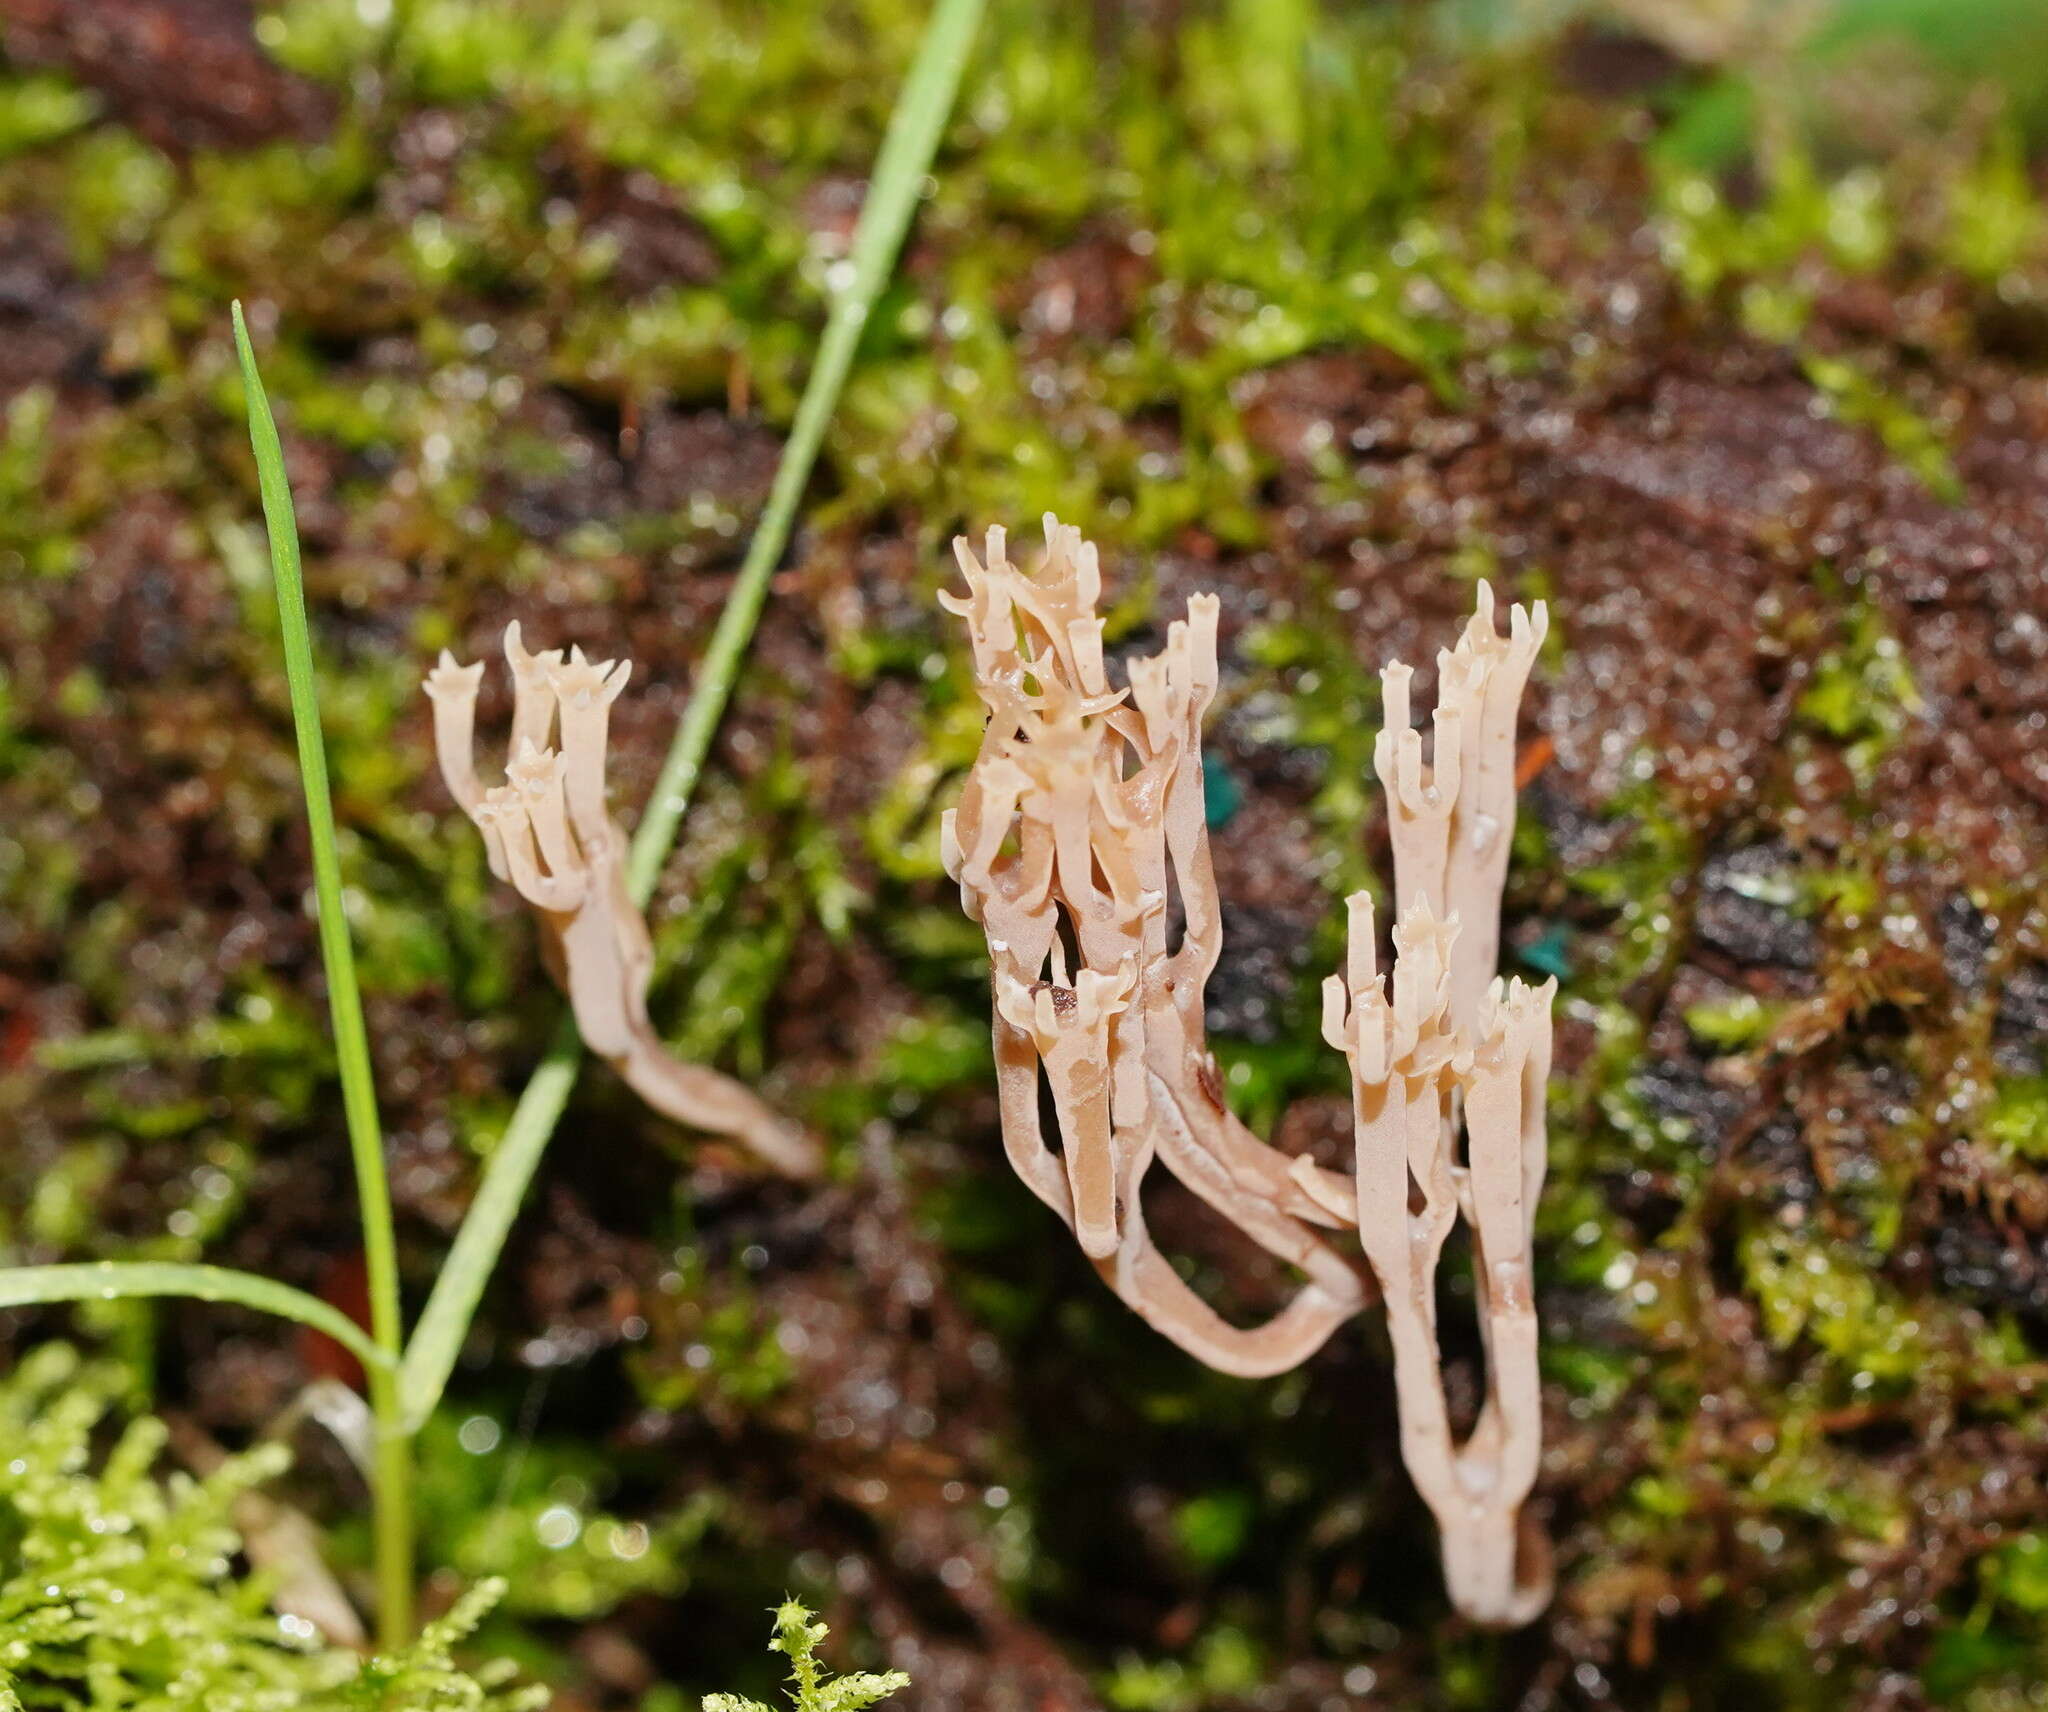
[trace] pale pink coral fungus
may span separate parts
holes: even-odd
[[[445,650],[423,685],[433,703],[436,752],[447,789],[482,833],[491,870],[535,909],[549,972],[568,995],[583,1040],[657,1110],[692,1127],[736,1138],[779,1172],[809,1176],[820,1166],[816,1143],[735,1080],[668,1054],[653,1030],[644,1001],[653,961],[648,932],[625,884],[626,839],[605,807],[605,780],[610,708],[630,678],[630,662],[589,663],[580,648],[528,653],[515,620],[504,633],[505,654],[515,690],[505,783],[486,789],[477,778],[473,757],[475,706],[484,667],[459,665]]]
[[[1003,531],[990,529],[982,557],[955,541],[967,594],[939,598],[965,621],[988,726],[957,806],[942,824],[943,859],[988,942],[994,986],[994,1041],[1004,1144],[1018,1175],[1065,1220],[1110,1287],[1167,1337],[1222,1372],[1257,1377],[1294,1368],[1377,1295],[1386,1299],[1406,1464],[1440,1524],[1447,1586],[1460,1610],[1490,1625],[1527,1622],[1550,1596],[1549,1546],[1525,1508],[1540,1456],[1540,1389],[1530,1252],[1544,1157],[1553,988],[1497,979],[1500,904],[1514,819],[1515,727],[1520,698],[1546,632],[1545,608],[1514,608],[1501,636],[1487,585],[1456,647],[1442,653],[1430,761],[1409,721],[1410,668],[1389,665],[1375,766],[1389,803],[1397,901],[1391,981],[1379,974],[1370,895],[1350,898],[1348,967],[1325,986],[1323,1034],[1352,1067],[1355,1172],[1331,1172],[1267,1146],[1228,1110],[1204,1033],[1204,993],[1222,942],[1205,811],[1200,726],[1218,685],[1216,598],[1196,594],[1157,655],[1131,661],[1121,690],[1107,679],[1096,549],[1048,516],[1043,557],[1028,574],[1009,563]],[[1156,1162],[1302,1277],[1296,1295],[1265,1323],[1239,1328],[1210,1308],[1152,1243],[1143,1214],[1141,1182]],[[1458,1217],[1469,1226],[1487,1369],[1485,1402],[1462,1444],[1454,1440],[1438,1357],[1434,1274]],[[1057,1152],[1041,1133],[1040,1078],[1049,1086],[1060,1132]],[[1334,1239],[1355,1227],[1363,1262]]]

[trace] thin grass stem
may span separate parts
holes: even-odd
[[[173,1297],[237,1304],[301,1323],[332,1338],[361,1360],[367,1371],[390,1370],[394,1360],[340,1310],[300,1290],[254,1274],[203,1264],[101,1261],[0,1268],[0,1309],[72,1301]]]
[[[346,917],[303,585],[295,515],[280,444],[239,301],[231,311],[269,543],[313,863],[317,921],[346,1120],[356,1180],[370,1303],[372,1342],[389,1360],[365,1368],[377,1427],[373,1526],[380,1640],[389,1649],[411,1639],[414,1564],[410,1448],[393,1365],[401,1354],[403,1337],[394,1227],[366,1032]]]

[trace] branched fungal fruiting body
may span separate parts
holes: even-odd
[[[1550,1596],[1549,1547],[1524,1509],[1540,1455],[1540,1389],[1530,1255],[1534,1204],[1543,1178],[1552,990],[1496,979],[1501,894],[1514,818],[1514,737],[1520,697],[1547,626],[1544,607],[1512,610],[1508,637],[1496,633],[1489,589],[1456,648],[1441,654],[1432,764],[1408,721],[1408,666],[1385,670],[1386,724],[1374,757],[1392,817],[1397,907],[1391,988],[1380,978],[1370,896],[1352,897],[1347,972],[1325,986],[1324,1036],[1352,1065],[1357,1170],[1349,1178],[1269,1148],[1228,1111],[1204,1032],[1204,990],[1220,949],[1221,927],[1204,811],[1200,724],[1217,686],[1215,597],[1195,595],[1158,656],[1132,661],[1122,690],[1106,679],[1095,549],[1048,516],[1043,561],[1029,574],[1009,564],[1002,530],[990,529],[983,558],[954,543],[969,592],[940,599],[966,621],[988,728],[942,842],[948,870],[988,938],[994,989],[994,1039],[1005,1150],[1020,1177],[1065,1220],[1110,1287],[1166,1336],[1222,1372],[1258,1377],[1294,1368],[1377,1295],[1386,1299],[1406,1464],[1438,1520],[1451,1598],[1477,1622],[1527,1622]],[[1274,1318],[1243,1329],[1217,1315],[1152,1244],[1142,1212],[1142,1181],[1155,1161],[1305,1279]],[[1458,1217],[1470,1227],[1478,1311],[1487,1354],[1487,1399],[1463,1444],[1455,1442],[1443,1387],[1435,1317],[1435,1271]],[[1040,1130],[1040,1076],[1052,1092],[1061,1145],[1055,1154]],[[1358,1230],[1364,1264],[1332,1239],[1344,1227]]]
[[[790,1175],[811,1175],[820,1166],[816,1143],[735,1080],[668,1054],[652,1028],[644,1001],[652,967],[652,943],[625,878],[626,838],[605,807],[605,771],[610,709],[630,675],[630,662],[591,664],[578,649],[527,653],[516,620],[505,633],[505,652],[515,689],[505,784],[482,788],[473,761],[474,714],[483,665],[460,665],[445,651],[423,685],[434,706],[435,744],[443,781],[484,837],[491,872],[514,887],[536,912],[549,973],[568,996],[581,1035],[650,1105],[679,1122],[739,1140],[774,1168]]]
[[[990,531],[985,564],[957,545],[970,595],[945,603],[967,620],[989,726],[958,806],[945,821],[946,862],[989,941],[995,992],[994,1040],[1006,1151],[1024,1181],[1068,1223],[1110,1287],[1160,1331],[1215,1368],[1242,1376],[1267,1376],[1297,1366],[1368,1300],[1370,1280],[1322,1234],[1342,1223],[1297,1185],[1286,1156],[1260,1142],[1226,1108],[1203,1030],[1204,989],[1220,948],[1220,926],[1202,802],[1199,726],[1216,687],[1216,601],[1197,596],[1157,658],[1133,664],[1128,690],[1111,691],[1104,672],[1096,554],[1074,531],[1049,523],[1046,559],[1032,578],[1007,564],[1001,531]],[[1155,1160],[1274,1255],[1306,1274],[1306,1284],[1274,1318],[1249,1330],[1230,1325],[1193,1291],[1149,1238],[1139,1188]],[[1040,1070],[1054,1089],[1062,1145],[1056,1155],[1039,1131]],[[1177,947],[1169,950],[1168,897],[1177,892],[1186,922]]]

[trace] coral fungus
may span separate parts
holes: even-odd
[[[1296,1367],[1377,1293],[1387,1301],[1406,1464],[1440,1524],[1449,1593],[1465,1614],[1492,1625],[1527,1622],[1550,1595],[1549,1547],[1523,1512],[1540,1457],[1540,1390],[1530,1254],[1533,1206],[1543,1178],[1551,989],[1495,978],[1500,902],[1514,817],[1514,735],[1520,696],[1546,629],[1544,607],[1513,609],[1508,636],[1497,633],[1489,589],[1456,647],[1441,655],[1431,764],[1408,720],[1409,667],[1384,671],[1386,722],[1374,758],[1392,813],[1397,905],[1391,992],[1379,973],[1370,896],[1351,897],[1348,969],[1325,987],[1324,1035],[1352,1065],[1356,1174],[1328,1172],[1263,1143],[1227,1109],[1204,1031],[1204,990],[1221,948],[1221,914],[1207,840],[1201,726],[1217,686],[1217,600],[1197,594],[1158,655],[1131,661],[1123,689],[1106,675],[1096,550],[1049,517],[1043,559],[1030,574],[1010,565],[1001,529],[989,531],[984,558],[955,543],[969,593],[941,600],[966,621],[988,727],[943,844],[967,911],[985,927],[993,970],[995,1046],[1005,1147],[1020,1177],[1064,1219],[1115,1293],[1168,1337],[1221,1372],[1261,1377]],[[1223,1320],[1155,1247],[1144,1220],[1140,1185],[1155,1160],[1305,1280],[1276,1316],[1246,1329]],[[1476,1295],[1488,1362],[1486,1402],[1462,1443],[1455,1442],[1438,1357],[1434,1284],[1447,1238],[1461,1214],[1471,1230]],[[1058,1115],[1057,1153],[1040,1131],[1041,1076]],[[1355,1226],[1365,1265],[1337,1246],[1333,1233]]]
[[[504,634],[515,699],[505,783],[484,789],[474,769],[472,731],[483,664],[460,665],[446,651],[423,685],[434,706],[435,745],[446,788],[483,834],[492,873],[515,887],[541,923],[545,961],[568,996],[583,1040],[657,1111],[696,1128],[737,1138],[779,1172],[807,1176],[819,1168],[816,1143],[738,1082],[709,1068],[679,1060],[664,1048],[649,1022],[645,997],[652,966],[651,940],[624,878],[627,840],[605,808],[605,767],[610,708],[629,678],[630,662],[589,663],[580,648],[528,653],[515,620]]]

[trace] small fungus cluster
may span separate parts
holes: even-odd
[[[820,1166],[816,1143],[733,1078],[670,1055],[652,1028],[645,1003],[653,952],[644,921],[628,890],[625,872],[626,838],[605,807],[605,773],[610,708],[629,678],[630,662],[589,663],[579,648],[528,653],[516,621],[505,631],[505,655],[514,683],[514,711],[504,783],[487,789],[477,778],[473,755],[475,708],[484,666],[459,664],[445,651],[423,686],[434,705],[435,744],[442,776],[452,797],[482,832],[492,873],[533,907],[549,972],[568,996],[582,1039],[655,1109],[683,1124],[737,1139],[776,1170],[795,1176],[813,1175]]]

